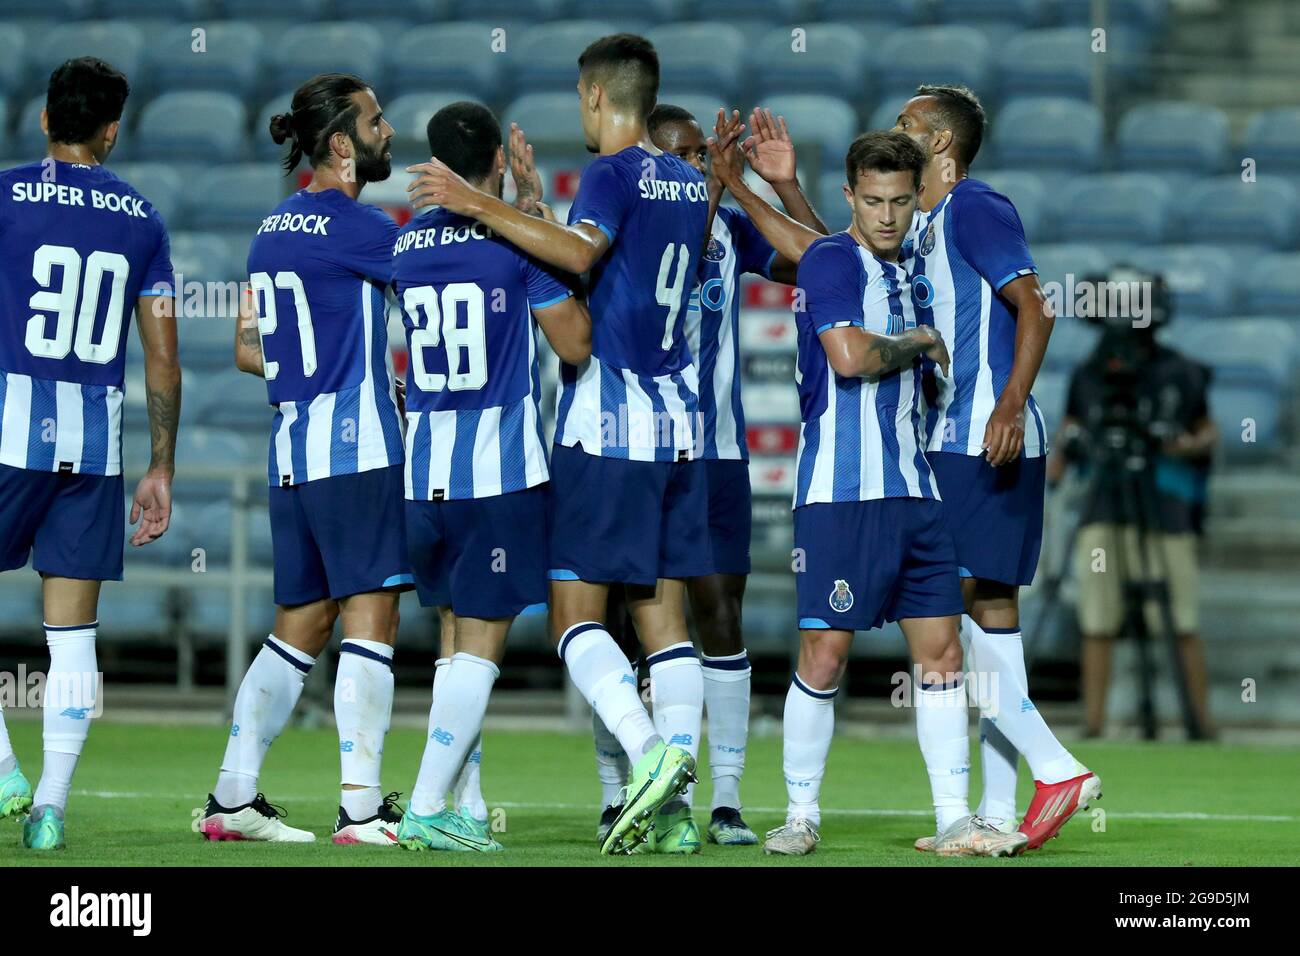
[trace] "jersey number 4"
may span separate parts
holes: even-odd
[[[83,263],[79,251],[70,247],[45,244],[36,250],[33,260],[32,276],[42,288],[30,297],[29,306],[38,313],[53,313],[56,317],[53,336],[46,336],[47,314],[34,314],[28,319],[25,336],[26,347],[34,356],[57,360],[65,358],[71,350],[84,363],[107,364],[115,358],[119,350],[124,310],[124,294],[129,272],[129,262],[122,254],[99,251],[92,252]],[[99,340],[94,340],[96,312],[105,275],[111,282],[109,300]],[[56,292],[50,288],[53,266],[62,267],[61,287]],[[80,291],[80,308],[76,307]]]
[[[403,295],[403,306],[413,326],[410,342],[413,381],[420,390],[427,392],[470,390],[481,389],[487,380],[484,294],[475,283],[447,283],[440,295],[432,285],[407,288]],[[423,350],[441,345],[446,349],[447,374],[428,372]],[[466,326],[457,325],[458,304],[465,305]],[[422,312],[426,322],[421,325]]]
[[[672,348],[674,330],[682,301],[689,258],[689,252],[685,244],[670,244],[665,249],[661,257],[656,286],[656,302],[668,309],[661,349],[666,351]],[[675,278],[670,281],[675,257],[677,261]]]

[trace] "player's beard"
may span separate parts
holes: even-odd
[[[358,180],[363,183],[378,182],[386,180],[391,175],[391,160],[384,156],[389,144],[385,142],[374,148],[369,143],[359,142],[356,168]]]

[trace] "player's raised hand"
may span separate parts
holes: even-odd
[[[432,158],[426,162],[407,167],[406,171],[416,175],[407,188],[409,202],[417,209],[439,206],[462,215],[475,216],[479,209],[479,201],[485,196],[437,158]]]
[[[760,109],[756,107],[751,116],[752,135],[741,144],[751,168],[764,180],[773,185],[796,181],[796,159],[794,147],[783,116],[774,117],[769,109]]]
[[[516,187],[515,207],[530,214],[536,213],[537,203],[543,198],[543,184],[536,167],[533,146],[527,143],[524,133],[516,123],[511,123],[509,138],[509,160],[511,175]]]
[[[744,161],[739,148],[739,138],[745,127],[741,121],[739,111],[734,109],[729,117],[724,109],[719,108],[714,127],[715,136],[708,138],[707,145],[709,151],[711,176],[724,187],[731,188],[743,178]]]
[[[996,467],[1009,463],[1019,458],[1024,445],[1025,412],[1023,404],[1016,402],[1005,392],[998,400],[986,426],[982,447],[986,450],[986,460],[992,465]]]
[[[151,470],[143,476],[137,486],[130,515],[130,524],[140,523],[130,538],[132,546],[140,547],[161,537],[169,527],[172,507],[171,476],[163,472]]]

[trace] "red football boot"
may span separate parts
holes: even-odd
[[[1035,780],[1035,794],[1019,828],[1029,839],[1025,849],[1031,850],[1041,848],[1046,841],[1056,836],[1068,820],[1080,810],[1086,809],[1091,801],[1099,799],[1102,795],[1100,778],[1089,770],[1080,775],[1055,784],[1045,784]]]

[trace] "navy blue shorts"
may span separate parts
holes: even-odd
[[[44,574],[86,580],[110,581],[122,580],[125,519],[123,476],[88,475],[30,470],[0,465],[0,572],[25,566],[31,556],[34,570]]]
[[[752,494],[748,462],[739,460],[724,460],[708,459],[703,462],[706,471],[708,494],[708,526],[714,574],[748,575],[751,571],[750,550],[752,526]]]
[[[692,578],[714,572],[709,540],[708,485],[704,462],[645,462],[588,455],[579,447],[556,446],[553,451],[551,466],[551,549],[549,577],[553,580],[579,580],[598,583],[627,583],[653,586],[659,578]]]
[[[277,605],[291,606],[412,584],[412,578],[407,560],[405,526],[403,520],[404,481],[402,464],[313,480],[294,486],[269,488],[269,502],[274,568],[274,598]]]
[[[450,606],[457,616],[489,620],[545,611],[548,593],[547,556],[548,485],[543,484],[522,491],[485,498],[447,501],[405,501],[410,563],[422,606]]]
[[[891,621],[961,614],[963,605],[954,552],[940,501],[908,497],[805,505],[794,510],[794,545],[803,552],[804,568],[795,574],[799,628],[869,630]]]
[[[1044,508],[1046,457],[1023,458],[998,468],[989,465],[985,458],[955,453],[936,452],[927,454],[944,505],[961,575],[1025,587],[1033,582],[1041,548]]]

